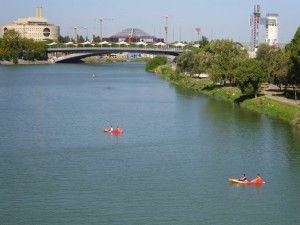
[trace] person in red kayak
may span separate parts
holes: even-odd
[[[262,182],[262,178],[261,178],[260,174],[257,174],[257,177],[255,179],[251,180],[251,182],[255,182],[258,183]]]
[[[246,181],[247,179],[245,174],[238,180],[241,181]]]
[[[110,130],[111,133],[113,131],[113,127],[111,125]]]

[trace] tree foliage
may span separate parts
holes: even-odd
[[[158,66],[165,65],[167,62],[167,58],[164,56],[157,56],[147,62],[146,67],[146,71],[153,72]]]
[[[278,50],[280,51],[275,52],[270,61],[268,68],[269,75],[271,79],[271,82],[276,85],[281,89],[283,85],[287,86],[288,82],[287,78],[288,74],[288,63],[290,56],[289,52],[283,52],[282,50]]]
[[[194,52],[189,51],[182,54],[176,58],[177,68],[177,72],[193,75],[194,74],[209,73],[211,80],[215,83],[223,81],[224,84],[227,79],[231,84],[234,78],[235,70],[238,66],[241,61],[247,58],[247,52],[238,45],[230,40],[217,40],[207,44],[205,47]]]
[[[29,61],[36,60],[46,60],[47,58],[46,47],[47,42],[39,42],[32,40],[34,39],[23,38],[19,32],[14,30],[9,30],[5,32],[1,41],[0,50],[0,59],[9,60],[7,61],[11,60],[15,63],[18,63],[18,59],[31,60]]]
[[[229,40],[216,40],[211,42],[208,48],[208,51],[211,55],[211,66],[209,70],[210,77],[214,83],[223,81],[224,84],[228,79],[231,84],[233,80],[236,68],[239,66],[240,62],[248,57],[246,50],[242,49],[239,45],[236,45],[233,41]]]
[[[202,36],[198,43],[199,44],[199,48],[203,48],[209,44],[210,43],[207,37],[206,36]]]
[[[296,32],[292,40],[286,47],[286,51],[290,53],[290,57],[288,63],[289,68],[288,71],[288,78],[290,83],[299,83],[300,81],[300,27],[299,27]]]
[[[176,66],[177,71],[183,73],[187,73],[191,74],[192,71],[194,66],[195,66],[195,54],[194,54],[190,51],[186,51],[188,52],[185,52],[176,58],[177,68]]]
[[[247,59],[243,61],[237,69],[236,72],[235,80],[238,86],[244,94],[254,94],[257,98],[257,94],[261,84],[267,80],[267,67],[265,63],[263,61],[255,59]]]
[[[269,66],[272,60],[273,55],[277,52],[281,50],[276,46],[271,46],[265,43],[264,44],[260,44],[258,47],[256,57],[258,60],[262,60],[263,61]]]
[[[67,43],[71,41],[71,38],[68,36],[62,36],[60,35],[58,39],[58,42],[61,43]]]

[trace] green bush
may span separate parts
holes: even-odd
[[[167,58],[164,56],[157,56],[147,62],[146,67],[146,71],[150,72],[154,72],[154,71],[158,66],[165,65],[167,62]]]

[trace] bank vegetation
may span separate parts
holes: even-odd
[[[192,51],[188,51],[175,58],[175,64],[171,65],[167,64],[156,69],[156,73],[171,83],[193,89],[199,92],[210,95],[229,101],[237,103],[246,108],[274,117],[283,119],[292,123],[300,125],[300,107],[295,104],[294,105],[267,98],[264,94],[266,87],[270,84],[278,86],[280,96],[292,99],[299,99],[300,67],[300,27],[291,42],[282,49],[278,47],[264,44],[259,45],[256,54],[256,58],[250,58],[248,52],[240,45],[230,40],[215,40],[198,49]],[[208,78],[201,78],[201,75],[208,75]]]

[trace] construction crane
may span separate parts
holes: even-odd
[[[87,27],[78,27],[76,26],[71,28],[74,29],[74,38],[76,44],[77,42],[77,29],[87,29]]]
[[[103,20],[114,20],[110,18],[100,18],[100,40],[102,43],[103,35],[102,31],[103,27]]]

